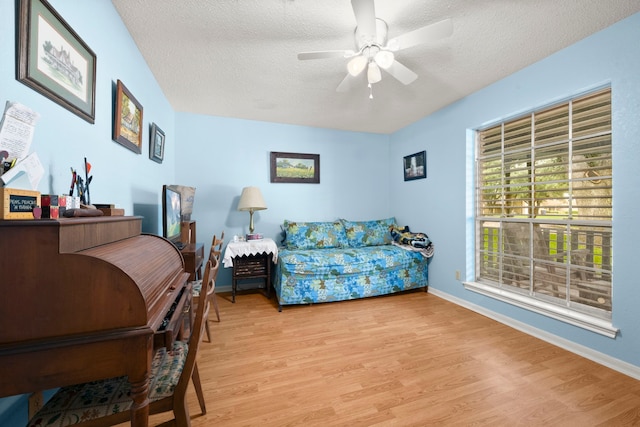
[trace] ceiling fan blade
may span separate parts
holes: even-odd
[[[376,40],[376,21],[374,0],[351,0],[351,2],[355,17],[359,34],[362,39],[371,40]],[[361,43],[359,39],[357,43]]]
[[[356,76],[352,76],[352,75],[348,73],[345,77],[341,82],[336,89],[336,92],[346,92],[350,90],[354,85],[356,81],[360,80]]]
[[[349,58],[355,55],[355,52],[351,50],[329,50],[325,51],[316,51],[304,52],[298,53],[298,59],[301,60],[322,59],[329,58]]]
[[[433,41],[450,36],[453,31],[453,27],[451,19],[446,19],[435,23],[406,33],[390,40],[387,44],[387,48],[393,51],[395,51],[412,47],[416,45]]]
[[[405,85],[407,85],[411,83],[417,79],[418,75],[396,60],[395,60],[390,67],[386,68],[385,71],[387,72],[399,81]]]

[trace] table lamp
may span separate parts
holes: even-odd
[[[243,188],[238,206],[238,211],[249,211],[250,217],[249,234],[246,236],[249,241],[253,236],[254,228],[253,215],[254,211],[267,209],[267,206],[258,187],[246,187]]]

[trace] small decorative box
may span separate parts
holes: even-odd
[[[2,187],[0,191],[1,196],[0,201],[0,219],[33,219],[33,208],[40,206],[41,202],[40,192],[36,191],[24,190]]]

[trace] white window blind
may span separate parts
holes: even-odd
[[[550,303],[605,318],[611,318],[612,270],[612,227],[611,89],[605,89],[511,120],[499,123],[477,132],[476,183],[476,282],[521,294]]]

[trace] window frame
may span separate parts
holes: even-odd
[[[579,326],[610,337],[615,337],[618,331],[611,323],[613,290],[611,241],[612,235],[612,174],[613,166],[611,158],[612,136],[611,86],[606,86],[578,94],[562,101],[488,124],[472,131],[474,148],[473,165],[474,187],[473,220],[474,281],[463,281],[465,288],[556,319]],[[602,204],[607,215],[580,218],[579,212],[573,219],[574,208],[570,202],[581,190],[577,184],[582,180],[573,175],[573,171],[580,170],[584,177],[591,176],[594,172],[587,168],[579,169],[573,153],[574,147],[582,162],[601,147],[608,151],[608,170],[604,170],[609,188],[609,196],[603,197],[583,189],[582,200],[599,208]],[[496,199],[503,204],[499,215],[486,215],[488,203],[484,202],[482,190],[492,178],[482,178],[480,174],[490,168],[482,169],[481,163],[493,157],[486,155],[488,146],[497,149],[486,142],[482,146],[480,140],[482,132],[493,131],[498,125],[501,129],[499,152],[500,182],[495,185],[499,195]],[[600,268],[584,267],[578,263],[580,251],[575,245],[574,256],[570,255],[572,243],[566,243],[572,235],[577,238],[581,226],[587,231],[602,230],[604,235],[608,234],[608,264],[601,264]],[[580,114],[580,110],[572,111],[572,105],[602,95],[608,96],[608,110],[600,116],[608,119],[608,128],[604,132],[576,130],[581,123],[576,118],[576,124],[571,121]],[[541,219],[539,215],[539,202],[536,198],[538,188],[550,188],[554,185],[567,185],[569,196],[569,205],[565,218],[558,217]],[[592,297],[580,303],[572,275],[578,273],[594,275],[601,274],[607,280],[599,280],[602,288],[609,292],[607,305],[599,306],[590,304],[602,300]],[[535,157],[545,150],[559,154],[552,154],[557,157],[566,156],[566,178],[556,182],[551,180],[558,172],[547,173],[550,185],[546,187],[536,180],[535,175],[539,167]],[[498,276],[490,280],[481,271],[487,263],[486,239],[481,240],[482,224],[489,221],[496,222],[498,231],[498,249],[492,254],[497,256]],[[554,109],[559,109],[568,108],[568,122],[556,126],[568,128],[568,137],[551,143],[539,142],[548,135],[556,139],[554,125],[545,129],[537,128],[536,119],[546,114],[552,117]],[[543,280],[536,282],[536,275],[542,263],[555,272],[555,267],[564,268],[566,272],[555,276],[553,280],[564,280],[565,294],[544,295],[536,287],[536,283],[549,284]],[[505,248],[507,224],[519,224],[520,229],[528,231],[528,253],[524,253],[526,245],[513,252]],[[505,284],[504,276],[508,266],[507,259],[514,263],[520,259],[524,262],[523,271],[529,271],[529,276],[523,275],[529,284],[522,289],[511,284]],[[552,235],[559,240],[553,241],[560,247],[561,235],[568,254],[554,260],[540,259],[533,248],[540,242],[546,243],[547,256],[549,251],[549,241]],[[519,184],[511,184],[512,178],[505,180],[505,170],[511,174],[513,165],[522,163],[529,154],[528,167],[520,168],[524,177]],[[520,202],[530,213],[524,218],[513,215],[506,215],[504,205],[517,201],[519,196],[523,198]],[[525,136],[509,139],[505,138],[505,127],[521,121]],[[505,148],[505,142],[516,145],[522,140],[522,149],[516,148],[515,155],[513,149]],[[526,199],[527,195],[517,186],[530,188],[530,199]],[[510,168],[505,168],[507,156],[514,156]],[[586,252],[594,260],[593,243]],[[587,205],[586,212],[598,212],[591,205]],[[530,120],[530,134],[527,138],[527,120]],[[549,197],[546,202],[557,200],[559,196]],[[605,142],[591,143],[601,137]],[[541,230],[546,230],[547,234],[540,234]],[[504,198],[510,194],[514,199]],[[584,248],[584,236],[581,241]],[[582,148],[582,141],[587,141]],[[562,147],[566,142],[566,150]]]

